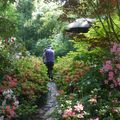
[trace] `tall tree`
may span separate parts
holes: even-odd
[[[26,20],[27,22],[30,18],[31,20],[32,14],[33,8],[34,8],[33,4],[33,0],[19,0],[17,7],[17,10],[19,14],[18,20],[19,18],[19,27],[18,25],[19,30],[18,35],[21,39],[25,41],[27,38],[29,32],[27,28],[25,26]]]
[[[17,17],[15,16],[17,16],[15,7],[14,2],[14,0],[3,0],[5,1],[1,0],[0,1],[0,37],[6,38],[9,37],[14,36],[16,31]]]

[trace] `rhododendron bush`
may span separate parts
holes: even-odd
[[[19,103],[19,102],[11,89],[6,89],[8,90],[4,90],[2,93],[3,97],[2,102],[2,106],[0,107],[2,111],[1,112],[0,114],[4,117],[3,118],[7,117],[8,119],[12,119],[16,117],[17,116],[16,111],[17,107],[18,109]]]
[[[77,120],[81,119],[86,120],[96,120],[111,119],[116,120],[120,118],[120,79],[120,44],[116,43],[113,43],[109,51],[107,48],[106,51],[103,51],[107,53],[107,55],[100,58],[102,61],[93,63],[93,59],[91,65],[90,61],[91,62],[90,60],[88,65],[83,61],[82,60],[78,61],[72,60],[66,65],[64,67],[60,68],[60,73],[61,75],[57,81],[59,90],[60,96],[58,96],[58,99],[60,106],[57,113],[56,113],[59,119],[60,120]],[[77,104],[79,107],[83,105],[83,110],[80,111],[82,112],[76,112],[75,107],[73,106],[77,106]],[[95,58],[96,62],[99,58]],[[80,101],[79,105],[77,103],[77,101]]]
[[[68,107],[68,108],[64,110],[62,117],[66,119],[71,118],[69,119],[80,118],[84,118],[84,111],[83,110],[84,106],[80,103],[79,102],[77,103],[73,106],[73,109],[72,107]]]
[[[42,97],[46,94],[47,94],[47,80],[48,80],[46,72],[46,68],[42,62],[38,59],[34,57],[25,57],[20,59],[14,60],[14,62],[12,64],[12,72],[4,75],[4,76],[2,79],[2,81],[0,87],[0,105],[2,109],[1,115],[2,115],[6,118],[10,119],[14,118],[21,119],[29,119],[31,113],[33,113],[37,110],[39,103],[41,104],[42,106],[43,102],[41,103],[39,102],[43,101],[45,101],[45,98]],[[17,101],[19,102],[19,106],[15,107],[14,102],[16,105]],[[10,91],[10,93],[8,92],[5,91]],[[14,91],[15,97],[13,94]],[[8,103],[9,101],[9,105]]]
[[[23,50],[21,44],[17,43],[11,39],[6,39],[5,41],[1,42],[0,46],[0,57],[2,58],[0,61],[0,87],[0,119],[30,119],[30,115],[36,111],[38,107],[38,105],[42,105],[44,103],[40,101],[45,101],[46,98],[44,97],[47,93],[48,92],[47,87],[48,78],[46,72],[46,68],[45,66],[39,58],[31,56],[28,57],[28,55],[24,53],[26,53],[26,51],[21,51]],[[17,54],[19,53],[21,53],[22,54]],[[15,47],[17,46],[18,48]]]
[[[57,79],[58,79],[60,80],[56,80],[58,87],[59,88],[62,90],[65,89],[63,90],[70,93],[73,92],[80,89],[79,88],[76,84],[76,83],[80,81],[78,80],[83,77],[87,72],[88,70],[89,72],[89,66],[84,63],[83,61],[73,60],[77,53],[78,52],[73,52],[69,53],[67,56],[60,58],[58,58],[58,62],[59,63],[55,64],[55,71],[57,75],[56,74]]]
[[[113,45],[111,49],[110,50],[111,54],[111,58],[105,61],[105,63],[103,65],[102,69],[100,71],[105,78],[104,79],[104,83],[106,86],[107,87],[110,89],[119,89],[120,91],[120,44],[114,43],[113,44]]]

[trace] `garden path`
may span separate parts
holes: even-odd
[[[48,89],[49,91],[47,97],[47,102],[43,107],[39,109],[38,113],[35,117],[34,120],[55,120],[55,118],[53,118],[53,114],[52,114],[54,111],[58,106],[57,99],[56,101],[56,96],[58,96],[59,95],[57,91],[57,88],[55,82],[48,82],[47,87],[48,85]]]

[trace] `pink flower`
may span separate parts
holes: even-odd
[[[117,81],[114,79],[112,80],[115,86],[117,86]]]
[[[118,109],[114,107],[112,109],[113,114],[114,113],[118,113]]]
[[[84,118],[84,113],[83,112],[79,114],[76,116],[79,118]]]
[[[90,118],[90,120],[100,120],[98,116],[97,118],[93,119],[95,118]]]
[[[117,52],[120,52],[120,47],[118,47],[117,50]]]
[[[98,116],[95,120],[99,120]]]
[[[74,106],[74,110],[80,112],[82,109],[83,111],[84,106],[82,104],[78,103],[76,103],[78,104]]]
[[[110,51],[112,52],[116,52],[117,46],[118,45],[114,45],[111,49]]]
[[[102,75],[104,73],[104,69],[100,69],[99,73],[100,72]]]
[[[62,117],[65,118],[69,117],[70,116],[74,116],[75,114],[76,113],[72,111],[72,108],[67,108],[64,112]]]
[[[17,115],[16,114],[14,110],[11,110],[10,113],[9,113],[12,118],[13,118]]]
[[[6,112],[9,113],[11,109],[9,105],[7,105],[6,108]]]
[[[12,79],[9,83],[11,87],[16,87],[17,86],[17,82],[13,80]]]
[[[104,66],[103,64],[103,68],[105,71],[112,70],[113,69],[111,65],[107,64],[105,64]]]
[[[12,77],[8,75],[5,75],[5,80],[11,81],[12,79]]]
[[[107,60],[106,63],[107,64],[109,65],[113,62],[111,60]]]
[[[114,75],[114,72],[109,72],[108,76],[111,77],[115,76]]]
[[[116,67],[117,68],[120,70],[120,64],[117,64]]]
[[[117,78],[117,82],[120,87],[120,78]]]
[[[107,79],[112,80],[114,76],[114,72],[109,72],[108,75],[109,78]]]
[[[3,89],[1,87],[0,89],[0,94],[4,93],[3,92]]]

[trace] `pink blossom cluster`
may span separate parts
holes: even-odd
[[[120,43],[114,43],[116,42],[112,43],[112,48],[110,50],[111,53],[115,53],[116,55],[116,53],[120,55]]]
[[[66,119],[69,117],[75,117],[80,118],[84,118],[84,114],[83,110],[84,106],[80,103],[77,103],[77,104],[72,107],[74,108],[68,107],[68,108],[64,110],[62,117]]]
[[[98,116],[97,118],[91,118],[88,120],[100,120]]]
[[[119,110],[115,107],[113,107],[112,110],[113,113],[119,113]]]
[[[105,77],[104,83],[107,85],[109,85],[111,89],[112,88],[119,87],[120,85],[120,44],[114,43],[112,48],[110,49],[111,55],[112,57],[110,59],[106,60],[104,64],[103,65],[102,69],[100,71]]]
[[[4,100],[2,102],[2,107],[1,105],[2,112],[4,115],[5,116],[10,120],[11,119],[15,118],[16,116],[16,109],[18,108],[19,102],[16,98],[15,95],[14,95],[12,90],[10,89],[6,89],[8,90],[4,90],[2,94],[3,94],[4,98]]]
[[[13,76],[7,75],[5,75],[4,80],[7,81],[8,81],[10,87],[16,87],[17,85],[17,79],[12,77]]]

